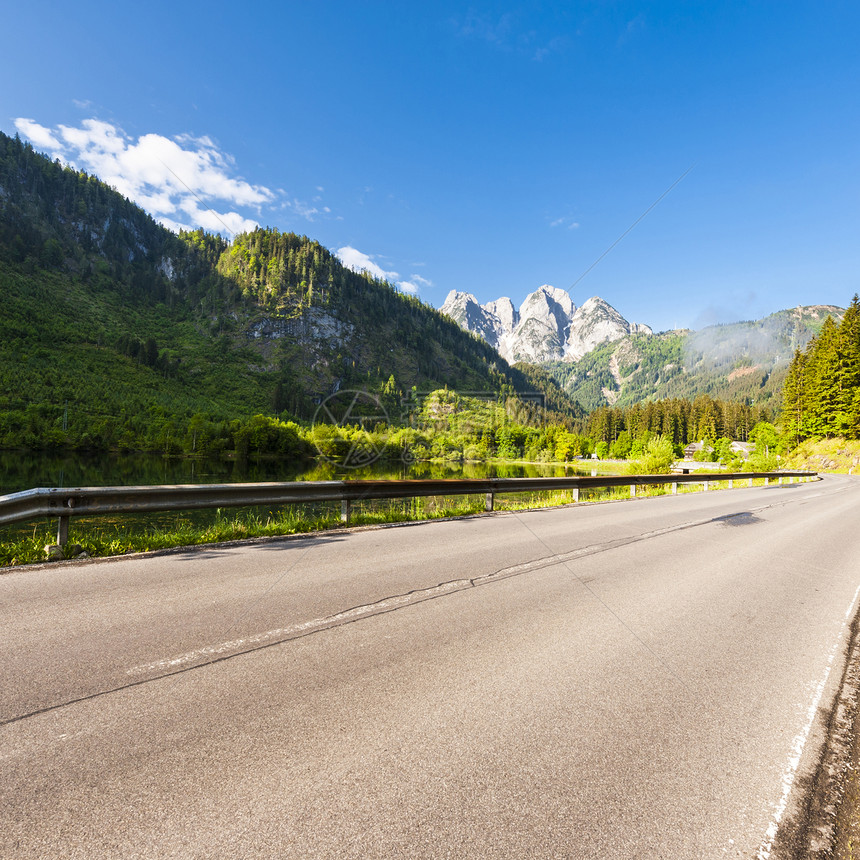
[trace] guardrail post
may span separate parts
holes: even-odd
[[[709,489],[709,483],[707,480],[703,481],[703,491],[707,492]]]
[[[57,540],[57,544],[62,547],[68,542],[69,520],[69,516],[60,516],[58,520]]]
[[[749,478],[748,481],[748,486],[751,487],[753,486],[753,478]]]
[[[485,511],[490,512],[494,510],[494,492],[487,492],[485,499]]]
[[[573,502],[579,502],[579,495],[580,491],[578,487],[575,487],[572,491],[572,498]]]
[[[631,483],[630,488],[630,496],[635,498],[636,494],[636,485]]]
[[[678,491],[678,485],[677,481],[671,483],[671,491],[672,495],[677,495]]]
[[[765,486],[769,486],[769,477],[765,477],[764,482],[765,480]]]
[[[728,484],[728,489],[733,489],[733,479],[729,479]]]
[[[783,479],[781,475],[778,480],[778,483],[781,487],[783,484]]]
[[[351,510],[352,504],[350,500],[344,499],[341,502],[341,522],[345,523],[349,523],[351,515]]]

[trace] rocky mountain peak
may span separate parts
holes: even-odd
[[[483,306],[488,312],[496,316],[502,323],[506,331],[513,331],[519,322],[520,318],[519,312],[509,297],[501,297],[501,298],[488,303]]]
[[[451,290],[442,306],[441,311],[451,317],[464,329],[480,336],[494,347],[498,348],[500,339],[504,332],[504,327],[501,321],[497,316],[480,305],[475,296],[469,293]]]
[[[473,294],[451,291],[441,309],[464,328],[482,337],[511,362],[523,361],[538,363],[560,360],[576,361],[603,342],[617,340],[631,333],[653,334],[649,326],[629,322],[615,309],[601,298],[593,296],[577,308],[567,291],[545,284],[528,295],[517,310],[510,298],[504,296],[481,306]]]
[[[559,309],[564,317],[568,318],[572,315],[576,308],[569,294],[565,290],[545,284],[527,296],[520,309],[521,315],[524,315],[523,308],[530,304],[537,302],[546,302],[550,307]]]
[[[629,322],[614,308],[601,298],[596,296],[587,299],[574,314],[571,323],[569,335],[565,347],[565,360],[576,361],[602,343],[617,340],[631,333],[653,334],[649,326]]]

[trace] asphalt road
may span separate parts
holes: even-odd
[[[781,839],[791,834],[824,737],[825,717],[839,683],[860,587],[860,480],[828,477],[820,483],[695,494],[331,534],[267,543],[3,571],[0,581],[0,858],[379,858],[667,858],[782,857]]]

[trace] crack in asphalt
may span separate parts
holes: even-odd
[[[334,614],[199,648],[182,654],[130,668],[124,673],[129,676],[146,676],[96,692],[49,705],[12,717],[0,720],[0,727],[66,707],[209,666],[320,632],[431,600],[573,561],[679,531],[715,523],[725,524],[736,518],[747,519],[743,522],[761,521],[754,515],[775,505],[769,504],[755,509],[717,517],[708,517],[583,547],[564,553],[553,554],[475,577],[450,580],[427,588],[417,589],[346,609]],[[587,584],[577,576],[578,581],[593,595]]]

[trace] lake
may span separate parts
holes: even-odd
[[[579,465],[510,463],[430,463],[426,462],[396,463],[378,461],[358,469],[344,468],[327,461],[246,460],[220,459],[213,460],[170,458],[149,454],[97,454],[0,451],[0,495],[38,488],[159,485],[314,480],[453,478],[477,479],[487,477],[557,477],[591,473],[592,464],[584,462]],[[178,512],[109,516],[75,519],[72,526],[118,531],[160,528],[171,530],[183,522],[206,528],[222,514],[211,508]],[[13,542],[41,530],[56,530],[56,519],[42,518],[0,528],[0,543]],[[277,507],[231,508],[231,517],[249,513],[265,518],[279,514]],[[301,505],[307,515],[320,515],[327,509],[331,514],[339,508],[333,502]],[[365,504],[373,507],[409,506],[408,500]],[[432,499],[421,503],[433,507]]]
[[[203,459],[168,458],[158,455],[136,453],[122,454],[98,454],[0,451],[0,495],[34,488],[163,485],[250,482],[369,479],[524,477],[562,477],[568,475],[591,474],[592,463],[584,462],[575,465],[506,463],[439,463],[415,462],[402,464],[379,461],[358,469],[343,468],[332,462],[314,461]]]

